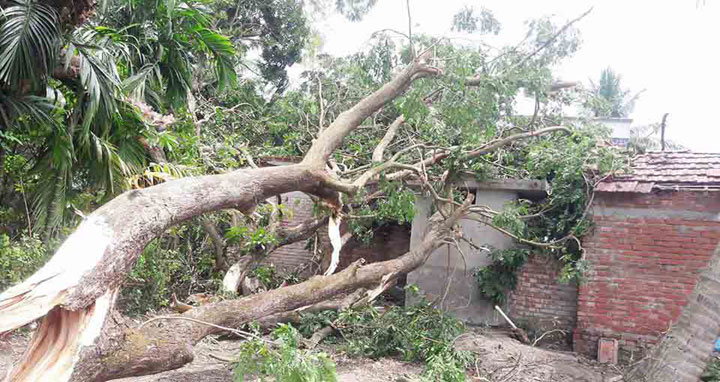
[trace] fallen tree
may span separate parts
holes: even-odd
[[[408,272],[423,263],[425,258],[452,236],[454,223],[469,211],[470,196],[463,205],[448,202],[436,216],[421,245],[399,259],[363,266],[357,264],[335,275],[315,277],[303,283],[235,300],[227,300],[195,308],[175,318],[163,320],[162,325],[150,324],[135,328],[124,327],[111,313],[121,284],[145,245],[170,226],[206,212],[228,208],[249,211],[258,203],[272,196],[291,191],[301,191],[315,195],[333,211],[339,211],[342,204],[337,191],[353,194],[381,172],[398,168],[426,181],[422,167],[398,163],[399,153],[385,164],[370,169],[351,182],[342,180],[326,169],[326,162],[348,134],[389,101],[399,96],[418,78],[440,74],[440,70],[428,65],[425,56],[416,59],[395,78],[339,116],[319,136],[301,163],[289,166],[240,170],[226,174],[181,179],[140,190],[128,191],[93,212],[64,243],[49,262],[29,279],[0,295],[0,331],[12,330],[44,316],[22,361],[10,374],[9,380],[103,381],[122,377],[154,373],[179,367],[192,360],[192,345],[205,336],[220,331],[222,327],[235,327],[266,316],[299,308],[363,287],[376,287],[387,274],[397,275]],[[552,127],[489,142],[483,148],[491,150],[524,138],[566,129],[562,127]],[[479,147],[469,154],[484,152]],[[432,157],[435,164],[443,159]]]
[[[547,66],[574,49],[572,41],[552,45],[579,17],[558,30],[544,24],[536,29],[529,55],[515,47],[488,61],[466,55],[467,62],[483,62],[483,68],[462,68],[445,77],[433,64],[446,61],[441,52],[459,53],[432,40],[427,51],[441,51],[440,58],[426,54],[414,59],[394,78],[372,93],[336,116],[331,114],[318,88],[320,112],[317,133],[307,132],[314,140],[300,163],[282,167],[243,169],[224,174],[186,178],[122,194],[89,215],[43,268],[24,282],[0,294],[0,334],[38,319],[42,320],[22,360],[8,376],[8,381],[103,381],[122,377],[155,373],[180,367],[193,359],[192,345],[207,335],[236,328],[254,320],[290,319],[298,310],[364,287],[379,290],[392,279],[417,267],[440,245],[457,243],[456,221],[474,212],[487,224],[492,224],[492,211],[471,204],[472,196],[459,203],[451,182],[460,161],[489,161],[486,155],[540,135],[570,131],[539,115],[539,99],[569,84],[550,84]],[[435,199],[437,211],[421,244],[398,259],[366,265],[357,263],[339,273],[314,277],[306,282],[234,300],[225,300],[190,309],[181,315],[157,317],[139,326],[130,327],[113,310],[119,289],[145,246],[169,227],[207,212],[228,209],[249,212],[267,199],[293,190],[315,195],[331,215],[309,221],[291,229],[277,229],[278,246],[304,238],[328,220],[337,221],[347,215],[340,194],[356,195],[382,176],[385,180],[402,181],[411,178]],[[717,328],[703,331],[703,319],[717,322],[715,263],[700,282],[690,305],[674,332],[658,349],[658,355],[637,372],[654,380],[670,375],[691,380],[706,360],[702,348]],[[388,126],[372,153],[371,162],[342,170],[333,155],[351,135],[359,132],[362,123],[372,119],[373,128],[380,113]],[[536,99],[536,112],[526,124],[517,122],[511,112],[503,113],[520,89],[532,88]],[[270,248],[240,261],[227,283],[233,291],[254,261],[268,253]],[[407,94],[412,84],[425,76],[435,80],[420,82],[423,93],[400,106],[387,104]],[[220,259],[220,236],[208,225],[207,232],[214,240],[216,259]],[[536,59],[540,68],[529,75],[517,69]],[[163,161],[162,152],[142,143],[156,162]],[[433,106],[444,93],[449,100],[444,110]],[[344,90],[335,94],[339,101],[356,100]],[[430,132],[417,130],[422,120],[432,120]],[[539,244],[550,248],[569,240],[565,238]],[[482,113],[454,117],[471,108],[481,109]],[[400,128],[408,124],[417,129],[402,136]],[[387,73],[380,71],[368,76],[384,81]],[[492,166],[503,167],[507,162],[493,157]],[[458,106],[457,99],[472,97],[467,105]],[[341,239],[332,252],[337,256],[343,243]],[[472,135],[474,147],[461,140]],[[466,128],[476,130],[463,135],[456,132]],[[487,73],[508,74],[502,79]],[[335,121],[325,128],[325,117]],[[88,2],[81,13],[94,7]],[[679,364],[668,373],[668,364]],[[553,52],[543,58],[543,49]],[[388,161],[384,151],[393,151]],[[392,147],[396,139],[403,143]]]
[[[317,134],[300,163],[280,167],[250,168],[222,174],[184,178],[146,188],[125,192],[89,215],[43,268],[24,282],[0,294],[0,332],[12,330],[37,319],[42,320],[22,360],[9,375],[7,380],[99,381],[155,373],[180,367],[193,359],[192,345],[207,335],[237,328],[254,320],[282,317],[290,312],[363,288],[381,290],[397,277],[418,267],[441,245],[457,243],[456,222],[471,212],[491,220],[492,210],[472,204],[472,192],[462,199],[453,187],[459,161],[487,160],[484,156],[538,136],[572,132],[568,128],[548,123],[535,113],[527,124],[507,126],[508,121],[514,122],[511,113],[503,117],[499,111],[525,85],[516,79],[512,91],[502,90],[490,75],[457,76],[467,74],[467,68],[456,68],[454,75],[445,75],[433,64],[444,60],[428,53],[437,50],[437,42],[431,42],[424,53],[409,60],[408,65],[384,85],[368,87],[377,90],[337,115],[327,128],[323,123],[327,110],[322,110]],[[314,196],[330,216],[311,220],[291,229],[273,227],[279,238],[275,247],[306,237],[329,219],[336,229],[341,218],[359,218],[343,208],[353,204],[341,194],[352,197],[364,192],[368,184],[382,180],[401,181],[411,179],[433,198],[437,207],[422,243],[404,255],[393,260],[364,265],[356,263],[335,275],[333,265],[324,276],[316,276],[305,282],[233,300],[221,301],[193,308],[180,315],[158,317],[136,327],[129,327],[113,310],[120,287],[146,245],[171,226],[208,212],[229,208],[250,214],[256,206],[281,193],[301,191]],[[470,94],[473,102],[485,103],[484,120],[477,115],[460,122],[468,123],[504,120],[506,126],[484,136],[471,131],[471,145],[448,136],[446,125],[433,105],[446,91],[449,103],[446,113],[455,113],[455,100]],[[341,169],[333,155],[352,134],[359,134],[361,124],[383,112],[391,115],[384,133],[372,154],[372,162],[352,168]],[[392,147],[401,126],[409,120],[412,109],[395,111],[389,103],[410,93],[413,82],[429,76],[433,81],[419,81],[421,89],[414,94],[428,113],[418,118],[429,118],[431,134],[416,133],[403,137],[403,143]],[[536,58],[538,68],[530,74],[541,76],[554,58],[568,54],[572,49],[544,57],[538,53],[550,46],[575,20],[548,37],[537,32],[537,40],[543,42],[526,56],[519,53],[501,70],[514,71]],[[227,289],[234,290],[253,262],[267,254],[268,250],[237,262],[230,269]],[[206,229],[214,239],[216,260],[220,257],[220,238],[209,225]],[[343,240],[335,233],[332,263],[336,263]],[[548,78],[543,76],[535,91],[546,91]],[[366,203],[384,192],[380,189],[363,197]],[[478,89],[469,93],[466,86]]]

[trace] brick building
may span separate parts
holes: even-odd
[[[580,286],[578,296],[577,327],[574,334],[574,349],[579,352],[595,356],[597,349],[597,340],[602,337],[618,339],[621,349],[629,353],[641,353],[649,346],[655,344],[679,316],[695,284],[700,271],[706,266],[720,239],[720,154],[658,152],[639,156],[633,162],[631,170],[628,174],[609,179],[598,186],[592,211],[595,227],[592,235],[585,239],[586,258],[592,268],[586,279]]]

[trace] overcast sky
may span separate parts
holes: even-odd
[[[659,121],[665,112],[669,112],[667,137],[697,152],[720,152],[720,104],[718,94],[720,87],[720,4],[715,0],[664,0],[660,1],[630,0],[603,0],[599,1],[571,0],[516,1],[504,0],[469,1],[465,0],[410,0],[413,26],[413,33],[424,33],[439,36],[455,36],[450,32],[452,16],[465,5],[483,6],[491,10],[502,25],[501,36],[493,43],[519,41],[526,32],[525,21],[542,16],[555,16],[559,24],[572,19],[593,6],[593,11],[576,25],[581,32],[583,42],[579,52],[555,69],[555,76],[564,80],[578,80],[587,84],[590,78],[596,79],[603,68],[610,66],[622,75],[624,86],[635,91],[645,90],[630,117],[634,119],[634,124],[645,124]],[[361,22],[353,23],[339,16],[333,16],[314,22],[324,39],[323,51],[333,55],[350,54],[366,47],[370,36],[375,31],[386,28],[408,31],[406,0],[379,0],[377,5]]]

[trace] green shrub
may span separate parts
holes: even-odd
[[[214,273],[214,256],[210,250],[202,251],[189,247],[179,246],[175,249],[169,249],[165,247],[165,241],[157,239],[151,242],[144,250],[130,273],[124,286],[120,298],[120,308],[124,313],[132,316],[139,315],[168,306],[172,295],[176,294],[178,298],[182,299],[193,293],[208,292],[215,292],[218,287],[218,275]]]
[[[700,379],[701,381],[706,382],[720,382],[720,358],[714,356],[708,363],[705,370]]]
[[[506,299],[507,292],[514,290],[517,282],[517,278],[516,271],[526,262],[529,255],[529,250],[524,248],[511,248],[509,249],[494,249],[488,254],[493,263],[486,266],[480,267],[475,269],[473,274],[476,280],[480,293],[483,297],[496,304],[503,305]]]
[[[398,356],[407,361],[426,363],[426,369],[423,374],[423,378],[429,381],[465,381],[465,371],[474,358],[473,353],[454,350],[453,342],[465,329],[461,322],[443,311],[432,307],[428,302],[424,301],[416,305],[409,307],[393,307],[381,314],[373,308],[352,309],[339,313],[334,325],[339,328],[345,341],[345,348],[349,354],[376,358],[388,356]],[[331,317],[322,317],[325,321]]]
[[[39,239],[23,235],[17,240],[11,241],[9,237],[4,234],[0,234],[0,292],[22,281],[31,275],[44,264],[49,257],[47,249]]]
[[[279,382],[333,382],[337,381],[335,366],[331,359],[324,353],[313,353],[309,351],[298,349],[299,332],[289,324],[281,324],[273,333],[274,343],[269,343],[260,339],[255,339],[243,343],[238,356],[234,364],[234,378],[236,382],[244,381],[248,378],[259,377],[261,381],[272,380]]]

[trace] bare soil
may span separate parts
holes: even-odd
[[[618,381],[619,370],[613,366],[599,365],[572,352],[554,351],[525,345],[508,337],[504,332],[489,331],[467,333],[456,340],[456,348],[476,352],[478,360],[467,381],[540,382],[595,382]],[[221,341],[214,337],[208,337],[195,346],[195,361],[180,369],[148,376],[128,378],[117,380],[123,382],[232,382],[232,372],[227,363],[216,358],[232,358],[240,346],[240,341],[226,340]],[[388,358],[377,360],[362,358],[351,358],[331,346],[322,346],[320,350],[327,352],[337,364],[338,380],[344,382],[389,382],[418,381],[424,365],[403,362]],[[29,338],[29,334],[12,334],[0,339],[0,377],[4,376],[14,361],[18,360],[25,348]]]

